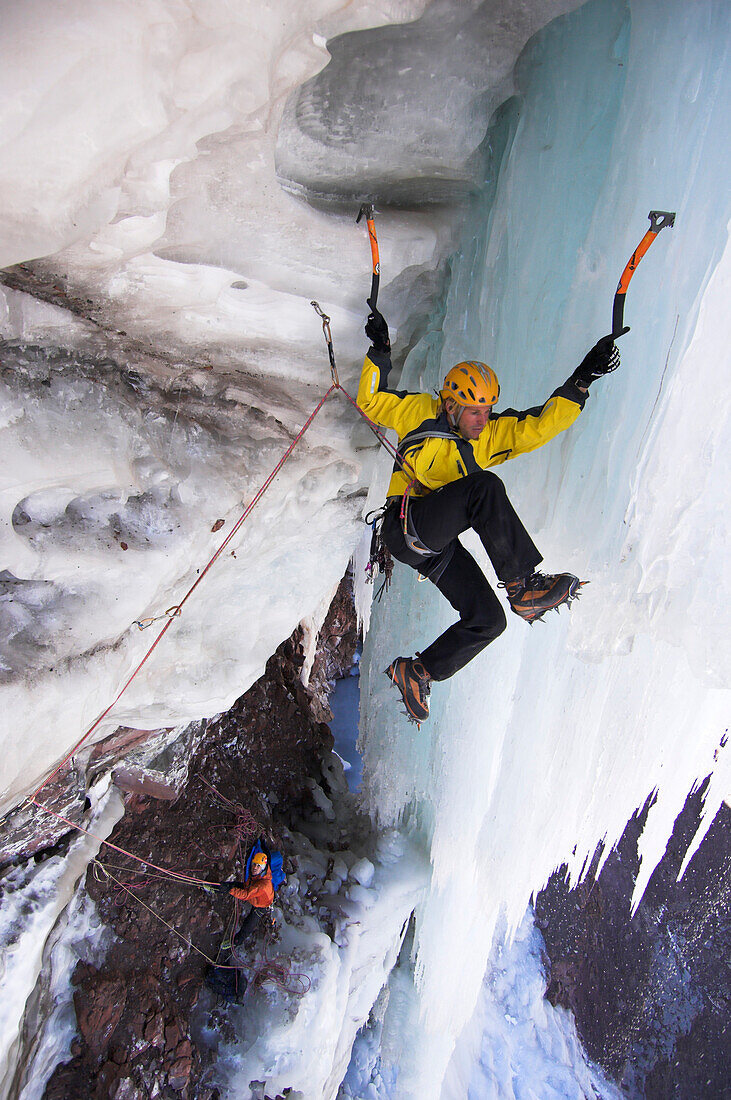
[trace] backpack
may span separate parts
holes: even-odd
[[[251,862],[254,855],[258,852],[262,852],[266,855],[271,872],[273,889],[276,891],[282,884],[285,880],[286,876],[283,870],[283,858],[282,853],[275,849],[270,849],[260,836],[253,844],[246,861],[245,878],[248,880],[251,874]]]

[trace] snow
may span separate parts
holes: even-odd
[[[371,591],[356,578],[359,615],[370,626],[361,670],[364,797],[383,828],[400,830],[398,860],[373,859],[373,881],[351,882],[338,905],[362,922],[336,946],[305,921],[290,940],[328,995],[275,1025],[276,998],[262,1005],[276,1041],[230,1057],[231,1081],[311,1073],[311,1096],[332,1095],[345,1074],[354,1034],[363,1025],[349,1079],[389,1096],[397,1062],[419,1100],[474,1068],[459,1036],[482,1034],[499,1096],[515,1072],[529,1096],[534,1073],[589,1073],[563,1027],[541,1004],[533,942],[522,921],[531,897],[562,862],[576,883],[600,840],[611,849],[633,811],[657,791],[641,840],[636,905],[691,786],[710,773],[705,818],[684,865],[730,787],[727,730],[729,645],[721,591],[727,530],[729,220],[727,142],[729,7],[720,0],[595,0],[547,25],[513,61],[541,24],[576,5],[405,0],[265,4],[163,0],[12,4],[0,4],[0,265],[24,264],[13,276],[52,300],[1,287],[0,496],[0,655],[5,726],[0,740],[2,809],[15,804],[107,706],[152,641],[134,620],[164,614],[194,580],[330,384],[314,296],[331,317],[341,377],[352,391],[358,375],[370,257],[348,203],[378,196],[383,282],[380,303],[391,325],[397,364],[409,352],[401,384],[433,388],[445,368],[466,355],[492,363],[509,404],[524,408],[546,397],[609,326],[612,291],[654,208],[677,210],[676,228],[662,232],[635,275],[627,299],[622,370],[596,386],[578,424],[546,448],[499,471],[551,570],[568,569],[591,581],[574,609],[530,630],[512,616],[506,633],[465,671],[433,691],[432,716],[419,732],[404,722],[381,669],[434,636],[452,617],[432,588],[397,568],[389,595],[370,608]],[[381,503],[389,467],[342,398],[333,396],[239,535],[101,729],[174,726],[222,711],[256,679],[274,648],[302,621],[312,639],[355,545],[363,571],[362,512]],[[383,992],[418,885],[403,871],[427,851],[432,884],[416,915],[413,974],[407,951]],[[496,1064],[496,1004],[517,1021],[511,1063]],[[6,999],[8,1044],[36,972],[31,968]],[[519,1004],[494,968],[509,955]]]

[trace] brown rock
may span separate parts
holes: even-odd
[[[188,1084],[192,1070],[192,1055],[186,1054],[176,1059],[168,1072],[168,1081],[170,1086],[176,1091],[182,1091]]]
[[[150,797],[174,802],[178,793],[174,786],[151,778],[142,771],[137,772],[123,767],[116,767],[113,772],[114,783],[123,792],[144,797]]]
[[[176,1049],[182,1037],[181,1029],[178,1023],[174,1021],[165,1027],[165,1044],[168,1050]]]
[[[124,1010],[126,999],[126,992],[123,981],[116,979],[96,979],[93,985],[84,986],[74,994],[74,1003],[79,1029],[84,1039],[95,1056],[99,1057],[106,1048]]]
[[[121,1076],[120,1068],[111,1062],[105,1062],[97,1076],[94,1090],[90,1094],[95,1100],[103,1098],[105,1100],[116,1096],[116,1092]]]
[[[25,803],[10,812],[3,818],[0,833],[0,866],[19,860],[25,860],[37,852],[51,847],[72,830],[72,826],[35,804]],[[69,762],[43,787],[38,796],[39,802],[50,810],[74,823],[80,823],[83,817],[85,792],[82,778],[73,762]]]
[[[109,1094],[111,1100],[147,1100],[147,1091],[140,1089],[130,1077],[126,1077],[119,1080],[117,1084]]]
[[[156,1015],[147,1021],[144,1027],[143,1034],[144,1040],[150,1045],[162,1049],[165,1044],[164,1034],[165,1035],[164,1021],[162,1015]]]
[[[207,966],[158,921],[156,913],[204,952],[215,957],[223,930],[222,903],[196,890],[153,876],[136,887],[149,910],[126,898],[120,909],[113,887],[89,875],[86,886],[103,920],[117,932],[100,969],[79,965],[74,975],[81,1040],[76,1064],[57,1067],[49,1083],[48,1096],[58,1100],[132,1100],[178,1096],[180,1100],[213,1100],[213,1094],[201,1084],[202,1063],[187,1032],[191,1004],[195,1004]],[[322,782],[318,761],[330,734],[313,712],[313,692],[301,685],[301,630],[268,661],[266,673],[226,715],[210,721],[191,740],[192,755],[187,772],[189,778],[175,801],[158,799],[149,787],[125,795],[126,812],[109,839],[137,857],[128,870],[136,876],[140,859],[188,871],[197,877],[216,881],[241,875],[240,849],[261,831],[276,847],[282,847],[269,807],[280,806],[297,813],[311,804],[311,778]],[[130,746],[143,738],[139,731],[117,731]],[[108,1060],[120,1047],[128,1059],[121,1065]],[[328,669],[320,673],[317,690],[324,694]],[[121,746],[104,745],[109,756]],[[338,622],[336,631],[342,638],[344,623]]]
[[[90,763],[100,764],[99,763],[121,758],[132,749],[153,739],[167,732],[167,727],[153,730],[141,730],[121,726],[112,734],[94,745],[90,758]]]

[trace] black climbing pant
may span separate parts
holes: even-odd
[[[411,499],[409,503],[410,531],[432,554],[420,555],[408,545],[404,537],[398,500],[391,503],[384,517],[382,535],[392,555],[430,579],[460,615],[459,621],[451,626],[427,648],[420,652],[427,673],[435,680],[443,680],[452,676],[502,633],[506,625],[505,614],[501,603],[474,559],[458,540],[459,534],[471,528],[478,534],[500,581],[504,583],[523,578],[535,571],[542,558],[509,501],[502,481],[490,471],[480,471],[446,485],[424,497]]]
[[[270,911],[252,906],[243,919],[233,941],[234,946],[240,946],[250,936],[257,932],[266,922]]]

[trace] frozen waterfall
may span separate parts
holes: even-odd
[[[585,411],[568,433],[499,470],[550,571],[568,570],[591,582],[574,608],[530,629],[513,616],[504,635],[451,681],[433,686],[431,719],[418,731],[404,720],[382,671],[393,657],[423,647],[454,618],[438,592],[398,565],[387,599],[370,607],[370,589],[358,593],[368,630],[360,669],[364,803],[409,872],[388,851],[375,868],[374,916],[351,951],[350,966],[371,976],[360,988],[328,953],[327,982],[365,1020],[404,938],[404,916],[431,865],[431,880],[373,1025],[357,1037],[342,1096],[389,1100],[509,1097],[554,1079],[558,1096],[610,1088],[583,1062],[570,1020],[542,1008],[537,944],[525,912],[554,869],[565,863],[575,884],[601,841],[608,853],[634,811],[657,792],[641,841],[637,904],[690,789],[710,774],[704,818],[685,865],[731,787],[727,731],[729,643],[720,591],[728,533],[729,152],[731,10],[725,0],[534,0],[402,0],[273,4],[147,0],[139,4],[0,0],[0,265],[0,680],[3,704],[0,804],[6,812],[47,772],[114,696],[150,643],[134,621],[164,614],[186,588],[277,461],[330,382],[314,296],[331,317],[342,381],[354,393],[365,344],[361,331],[368,283],[367,243],[352,218],[362,197],[377,201],[383,270],[380,306],[390,323],[403,387],[431,390],[457,359],[480,357],[497,369],[504,404],[523,409],[544,400],[609,328],[615,283],[655,207],[678,212],[635,274],[627,299],[621,370],[593,386]],[[313,639],[362,531],[362,513],[382,499],[389,466],[347,404],[332,398],[229,552],[99,732],[168,728],[223,711],[259,677],[269,656],[300,622]],[[340,1027],[335,1013],[321,1017],[316,1039],[339,1072],[347,1063],[355,1016]],[[273,1046],[226,1070],[235,1085],[278,1061]],[[309,1033],[304,1020],[278,1035],[292,1062]],[[337,1095],[326,1074],[309,1100]],[[477,539],[465,540],[491,576]]]
[[[728,723],[728,633],[717,591],[727,533],[728,469],[724,439],[728,435],[729,252],[728,145],[719,139],[731,91],[728,66],[729,10],[722,4],[592,3],[556,21],[534,38],[517,65],[518,96],[498,111],[485,146],[487,181],[454,255],[448,298],[408,357],[402,387],[433,389],[446,366],[462,358],[480,357],[498,369],[504,402],[518,409],[540,403],[568,375],[597,336],[609,330],[615,281],[646,227],[649,208],[678,209],[676,228],[659,237],[629,289],[621,370],[595,386],[578,424],[546,448],[500,468],[513,500],[552,570],[566,569],[592,581],[573,610],[529,630],[515,618],[501,638],[451,681],[434,685],[430,720],[419,732],[394,715],[394,700],[380,672],[394,655],[424,646],[450,621],[450,609],[405,569],[398,571],[388,604],[375,606],[364,653],[362,738],[371,803],[385,822],[408,821],[431,846],[433,885],[417,926],[417,957],[423,1034],[416,1095],[430,1095],[477,997],[495,929],[502,915],[517,929],[530,898],[562,862],[576,882],[601,840],[611,849],[636,807],[658,791],[641,843],[640,897],[693,783],[714,772],[706,802],[706,824],[730,789],[728,750],[718,750]],[[469,546],[491,572],[476,539]]]

